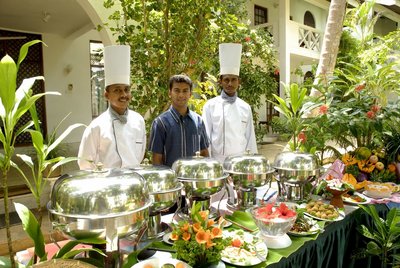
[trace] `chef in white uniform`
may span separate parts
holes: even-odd
[[[210,142],[210,151],[211,157],[216,159],[223,164],[226,157],[236,155],[242,155],[248,150],[253,153],[257,153],[257,148],[251,106],[237,96],[240,83],[240,76],[239,78],[242,45],[234,43],[225,43],[219,45],[220,74],[218,82],[222,89],[221,95],[207,101],[203,108],[202,116]]]
[[[118,45],[104,47],[105,86],[105,90],[104,94],[110,105],[106,111],[92,121],[84,132],[80,145],[78,155],[78,162],[80,169],[94,169],[96,165],[101,163],[104,168],[122,168],[135,167],[139,165],[143,159],[146,147],[146,140],[145,123],[143,117],[138,113],[128,109],[128,105],[132,98],[130,88],[130,47],[125,45]]]

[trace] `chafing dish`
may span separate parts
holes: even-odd
[[[166,166],[158,166],[149,164],[148,160],[146,158],[144,162],[139,168],[132,169],[142,176],[147,183],[149,189],[149,193],[153,198],[153,203],[150,207],[150,215],[148,224],[147,237],[149,239],[162,236],[165,232],[166,228],[163,227],[161,220],[161,213],[162,211],[172,207],[176,202],[180,200],[181,192],[183,184],[179,182],[174,171]]]
[[[320,168],[317,157],[310,153],[294,151],[285,151],[277,155],[274,161],[273,167],[276,169],[276,178],[278,182],[278,191],[279,189],[278,197],[284,201],[302,201],[308,198],[310,192],[305,189],[307,184],[308,185],[318,177],[320,173]]]
[[[229,197],[228,198],[228,206],[233,209],[246,209],[254,206],[257,202],[257,188],[266,185],[271,180],[274,170],[270,165],[268,160],[263,155],[253,154],[249,151],[242,155],[227,157],[224,162],[224,170],[230,174],[228,188]]]
[[[74,173],[61,176],[55,183],[52,190],[50,200],[47,206],[53,227],[60,230],[70,238],[78,239],[82,238],[95,237],[102,238],[107,241],[107,252],[112,252],[118,250],[118,238],[133,234],[146,227],[149,214],[149,208],[152,203],[147,185],[141,175],[130,170],[118,169],[112,169],[103,171],[78,171]]]
[[[203,157],[198,153],[193,158],[184,158],[176,160],[171,168],[175,170],[178,180],[183,183],[186,196],[186,202],[190,211],[194,201],[202,203],[202,209],[206,210],[210,210],[210,196],[219,192],[224,187],[226,177],[227,179],[228,174],[224,172],[222,165],[215,159]]]

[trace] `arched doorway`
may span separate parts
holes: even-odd
[[[304,15],[304,17],[303,21],[304,25],[308,25],[307,26],[315,28],[316,27],[315,20],[313,15],[310,11],[306,11]]]

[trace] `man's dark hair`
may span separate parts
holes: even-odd
[[[193,83],[192,81],[187,75],[183,74],[178,74],[180,75],[174,75],[170,77],[169,82],[169,90],[171,90],[174,82],[177,83],[185,83],[189,85],[190,89],[191,92],[193,87]]]

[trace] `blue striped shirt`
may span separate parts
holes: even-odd
[[[185,116],[180,115],[178,111],[171,106],[168,110],[157,117],[152,124],[149,146],[149,150],[155,153],[163,154],[163,164],[171,167],[174,162],[178,159],[181,158],[194,156],[196,152],[208,148],[209,144],[204,124],[201,117],[196,113],[190,110]]]

